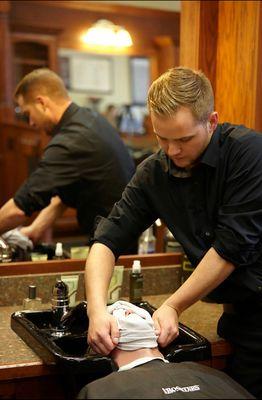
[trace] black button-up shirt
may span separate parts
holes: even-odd
[[[95,215],[107,216],[111,210],[115,202],[120,199],[123,190],[135,171],[135,166],[124,144],[115,129],[109,124],[105,118],[89,109],[81,107],[71,103],[52,133],[53,138],[49,143],[37,168],[15,194],[14,200],[18,207],[24,211],[27,216],[31,215],[35,211],[39,211],[48,205],[52,196],[58,195],[65,205],[76,209],[79,223],[85,233],[92,232]]]
[[[125,190],[122,198],[113,209],[108,219],[101,219],[93,239],[109,246],[117,257],[129,243],[158,218],[162,219],[173,234],[183,247],[193,265],[197,265],[210,247],[214,247],[220,256],[234,264],[237,268],[224,283],[213,292],[217,294],[217,301],[234,301],[244,287],[247,292],[260,292],[262,285],[262,179],[262,135],[244,127],[226,123],[218,126],[199,162],[189,176],[178,171],[162,150],[146,159],[138,168],[137,172]]]

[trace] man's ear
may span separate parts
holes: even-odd
[[[49,100],[47,96],[42,95],[38,95],[35,100],[37,104],[41,105],[44,111],[45,111],[48,106],[49,102]]]
[[[210,127],[210,128],[213,133],[216,128],[218,124],[218,113],[215,111],[213,111],[210,115],[209,119]]]

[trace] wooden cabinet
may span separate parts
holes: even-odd
[[[11,33],[12,55],[12,59],[14,82],[13,81],[14,87],[21,79],[21,78],[33,70],[39,68],[45,67],[57,71],[57,48],[56,37],[53,35],[48,35],[32,33],[13,32]]]
[[[11,118],[6,119],[4,114],[0,120],[0,164],[1,168],[0,175],[0,184],[1,188],[0,201],[1,205],[11,197],[34,169],[49,139],[44,133],[30,127],[26,124],[18,120],[14,111],[15,105],[13,103],[13,109],[10,110]],[[19,81],[28,73],[37,68],[46,67],[56,71],[57,69],[57,43],[55,35],[48,35],[35,33],[19,32],[10,32],[11,52],[11,57],[10,64],[12,72],[8,86],[12,92]]]
[[[31,128],[18,123],[2,123],[0,126],[1,150],[1,200],[4,202],[14,195],[14,194],[19,187],[35,168],[41,154],[41,140],[40,133]]]

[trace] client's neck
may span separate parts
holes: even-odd
[[[159,357],[163,358],[163,354],[159,351],[157,347],[155,348],[144,348],[136,350],[130,351],[123,350],[116,348],[111,352],[111,357],[112,359],[118,367],[119,368],[132,362],[138,359],[146,357]]]

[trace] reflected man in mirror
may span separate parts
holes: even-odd
[[[31,226],[23,228],[22,232],[35,242],[39,240],[47,228],[53,225],[56,219],[65,211],[66,207],[76,208],[78,221],[82,231],[88,235],[92,234],[95,216],[107,216],[115,202],[121,197],[121,193],[132,176],[135,169],[134,164],[118,133],[103,116],[87,108],[81,107],[72,102],[60,77],[51,70],[42,68],[33,71],[22,79],[16,88],[14,96],[15,100],[31,126],[45,131],[51,138],[36,169],[6,204],[0,210],[0,234],[25,223],[28,217],[36,211],[42,211]]]

